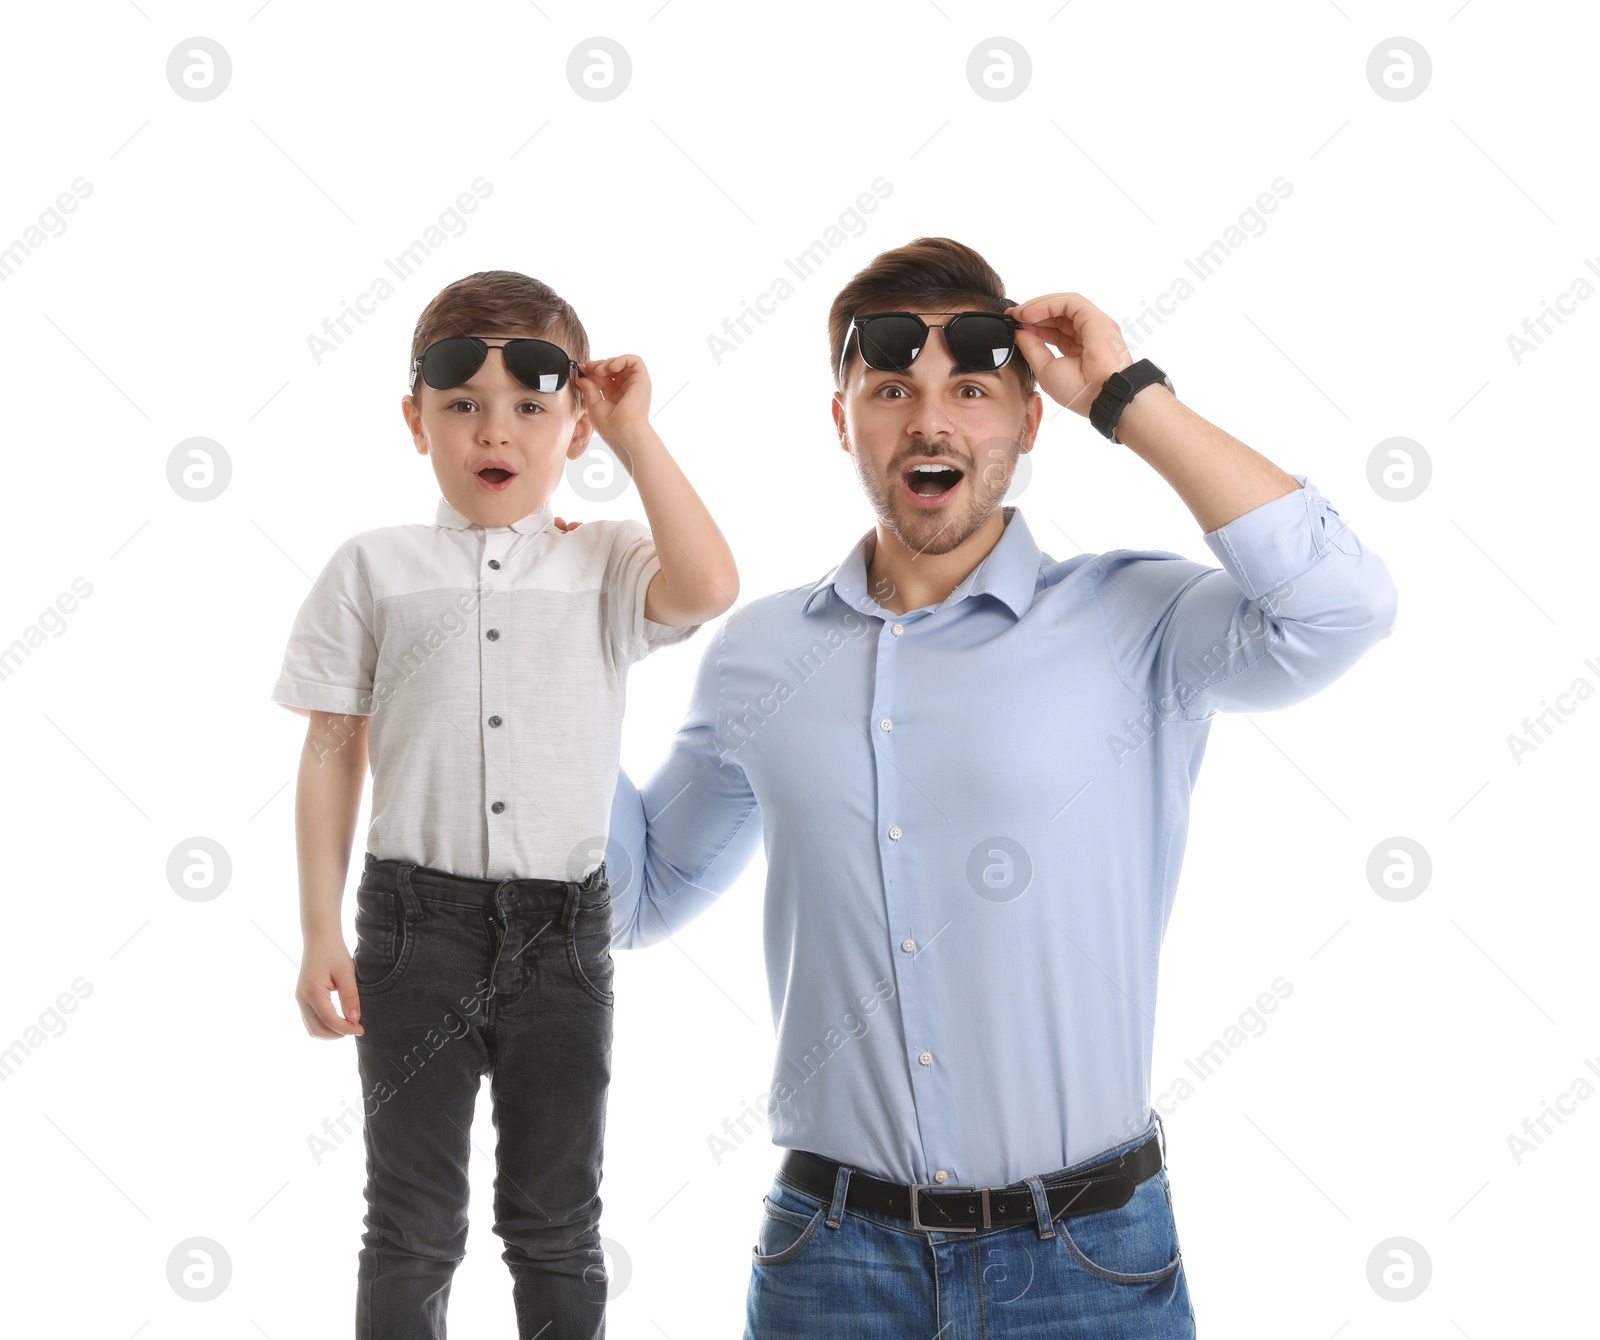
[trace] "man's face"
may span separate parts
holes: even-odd
[[[559,485],[567,459],[576,459],[586,449],[593,426],[577,402],[571,383],[554,393],[533,392],[509,373],[499,348],[491,347],[483,365],[467,383],[440,391],[428,385],[419,373],[414,391],[420,399],[420,409],[410,396],[402,397],[402,408],[419,453],[430,456],[443,497],[462,515],[485,527],[505,526],[539,509]],[[492,347],[502,342],[506,335],[482,335]]]
[[[833,412],[842,447],[849,453],[880,525],[914,553],[942,554],[954,549],[979,529],[1001,503],[1012,478],[1019,453],[1032,450],[1043,402],[1037,391],[1025,396],[1015,368],[973,373],[956,367],[941,328],[930,329],[925,347],[907,372],[878,371],[864,365],[854,339],[843,389],[834,395]],[[931,324],[949,319],[924,309],[902,308],[917,311]],[[934,473],[916,467],[936,464],[945,468]]]

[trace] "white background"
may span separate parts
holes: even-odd
[[[1597,22],[1581,5],[1383,4],[856,3],[841,7],[668,4],[174,4],[110,0],[3,12],[0,340],[9,458],[0,647],[26,635],[77,579],[92,588],[0,682],[8,796],[0,1048],[8,1313],[54,1335],[339,1337],[350,1334],[364,1171],[359,1131],[318,1161],[307,1139],[361,1101],[352,1043],[309,1040],[292,999],[299,953],[292,786],[306,722],[268,701],[293,613],[334,546],[364,528],[433,518],[438,489],[399,416],[412,324],[439,287],[485,267],[534,273],[576,304],[597,354],[641,353],[655,382],[656,425],[734,547],[746,599],[820,578],[873,520],[830,425],[825,311],[837,290],[876,254],[925,234],[977,247],[1017,300],[1073,289],[1127,324],[1282,177],[1293,192],[1136,351],[1166,367],[1187,404],[1322,490],[1398,581],[1397,630],[1331,688],[1288,711],[1215,720],[1163,963],[1153,1099],[1281,976],[1293,993],[1166,1121],[1175,1209],[1200,1333],[1216,1337],[1503,1337],[1593,1331],[1594,1184],[1600,1054],[1594,992],[1593,751],[1600,704],[1573,696],[1559,730],[1517,762],[1507,739],[1577,680],[1600,684],[1590,558],[1596,442],[1591,405],[1600,302],[1582,301],[1520,362],[1506,339],[1600,262],[1600,207],[1590,170]],[[761,1200],[778,1158],[759,1124],[718,1160],[709,1141],[768,1087],[774,1035],[761,963],[759,859],[717,908],[664,947],[617,955],[616,1039],[603,1192],[615,1338],[738,1335]],[[1143,462],[1051,403],[1019,503],[1047,554],[1159,547],[1214,563],[1186,506]],[[474,1135],[472,1236],[450,1300],[453,1335],[511,1335],[510,1281],[491,1230],[493,1133],[484,1097]],[[709,630],[638,665],[631,677],[623,765],[642,782],[678,726]],[[482,177],[493,193],[320,362],[307,342]],[[843,244],[720,364],[706,340],[835,225]],[[628,50],[632,83],[611,102],[586,101],[566,81],[568,53],[598,34]],[[968,53],[999,34],[1027,49],[1032,79],[1014,100],[988,101],[967,84]],[[1367,82],[1368,53],[1401,35],[1430,53],[1432,81],[1416,99],[1388,101]],[[1379,898],[1366,877],[1369,854],[1399,835],[1428,851],[1432,882],[1408,902]],[[209,102],[182,98],[167,81],[168,54],[198,35],[228,51],[232,80]],[[1368,1255],[1394,1235],[1423,1246],[1433,1278],[1413,1302],[1393,1302],[1368,1282]],[[1396,503],[1368,482],[1373,448],[1394,435],[1421,443],[1433,475],[1420,497]],[[228,852],[232,879],[213,901],[181,899],[166,878],[169,855],[199,836]],[[232,474],[220,497],[195,503],[168,484],[168,457],[195,435],[222,445]],[[224,1248],[232,1282],[203,1304],[168,1284],[168,1256],[192,1236]],[[1507,1140],[1562,1094],[1570,1111],[1518,1160]],[[561,489],[560,515],[643,515],[635,492],[596,507]],[[893,190],[872,215],[840,219],[878,177]],[[70,215],[47,216],[76,179],[92,188]]]

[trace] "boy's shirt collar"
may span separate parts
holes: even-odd
[[[537,533],[551,527],[554,517],[552,503],[548,499],[539,509],[522,518],[511,523],[509,528],[520,533]],[[451,506],[447,500],[441,496],[438,505],[435,524],[455,529],[465,529],[477,525]]]

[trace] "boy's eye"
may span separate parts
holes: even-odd
[[[474,401],[459,399],[450,403],[446,408],[453,410],[463,406],[472,409],[476,408]],[[517,408],[537,410],[540,414],[546,413],[542,404],[529,400],[521,403]]]

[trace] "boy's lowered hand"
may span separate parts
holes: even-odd
[[[295,995],[307,1030],[312,1037],[328,1039],[365,1032],[359,1022],[360,1006],[353,961],[341,934],[306,941]],[[343,1015],[333,1007],[329,994],[336,990],[338,994]]]

